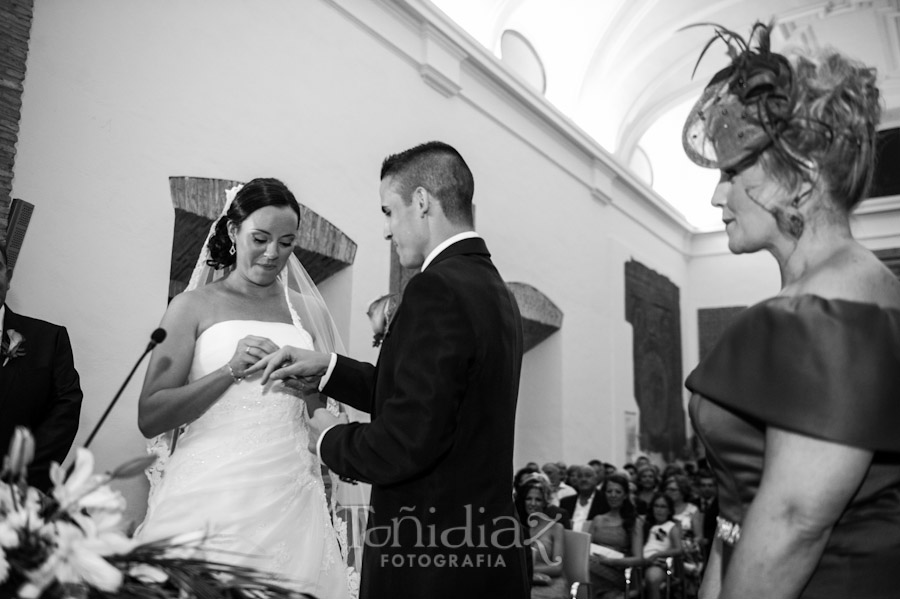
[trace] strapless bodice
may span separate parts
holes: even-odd
[[[278,347],[289,345],[306,349],[313,349],[312,339],[308,332],[288,323],[253,320],[227,320],[215,323],[203,331],[197,338],[189,378],[192,382],[219,368],[233,356],[237,343],[243,338],[249,335],[270,338]]]
[[[232,386],[200,417],[189,425],[189,431],[195,434],[205,429],[228,427],[241,427],[230,432],[247,434],[255,432],[264,437],[269,424],[299,420],[306,421],[304,411],[305,405],[297,391],[286,387],[279,381],[273,381],[264,386],[260,384],[262,374],[257,373]],[[286,345],[309,349],[313,348],[311,336],[305,331],[287,323],[247,320],[229,320],[215,323],[201,333],[196,342],[189,380],[196,380],[221,367],[231,359],[239,341],[249,335],[267,338],[280,347]],[[305,434],[305,423],[300,427]]]

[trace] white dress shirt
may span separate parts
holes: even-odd
[[[576,498],[575,505],[571,519],[572,527],[572,531],[582,531],[583,526],[586,521],[596,493],[597,491],[593,492],[585,505],[581,504],[580,498]]]

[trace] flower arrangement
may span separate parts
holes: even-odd
[[[0,477],[0,598],[43,599],[96,599],[131,598],[138,599],[245,598],[274,599],[306,596],[292,590],[266,572],[207,560],[203,553],[204,534],[187,532],[178,538],[147,544],[138,544],[122,531],[120,524],[125,507],[124,497],[109,487],[109,481],[138,475],[154,462],[155,456],[136,458],[105,474],[94,474],[94,456],[85,448],[78,449],[73,467],[67,472],[58,464],[51,465],[52,490],[48,496],[27,484],[26,471],[34,455],[34,440],[27,429],[17,426]]]

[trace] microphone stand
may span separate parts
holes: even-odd
[[[133,367],[102,415],[100,419],[91,432],[83,446],[85,449],[88,448],[102,425],[121,395],[140,364],[147,355],[153,350],[155,346],[162,342],[166,336],[166,331],[161,328],[157,328],[151,335],[151,339],[146,348]],[[74,468],[74,461],[67,472],[70,474]]]

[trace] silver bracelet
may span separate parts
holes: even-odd
[[[231,363],[226,363],[226,365],[229,371],[230,375],[235,383],[239,383],[245,378],[242,376],[238,376],[236,375],[234,370],[230,364]]]

